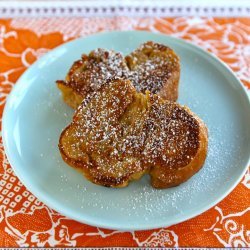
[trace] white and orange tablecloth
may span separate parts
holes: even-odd
[[[222,201],[206,212],[188,221],[169,227],[146,231],[134,231],[124,232],[108,230],[94,227],[74,221],[60,214],[43,204],[30,193],[17,178],[7,160],[2,143],[2,139],[0,137],[0,247],[39,247],[43,246],[52,247],[67,247],[72,246],[76,247],[139,246],[158,247],[162,246],[169,247],[215,247],[250,246],[250,168],[236,188]],[[45,53],[57,46],[69,40],[105,30],[148,30],[154,32],[159,32],[188,40],[212,52],[229,65],[249,90],[250,86],[250,18],[214,18],[188,17],[162,18],[150,17],[146,18],[138,17],[62,17],[38,18],[32,17],[27,18],[4,19],[0,20],[0,116],[2,116],[3,109],[6,102],[6,98],[20,75],[36,60]]]

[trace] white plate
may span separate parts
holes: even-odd
[[[48,206],[69,217],[85,223],[106,228],[129,230],[148,229],[172,225],[198,215],[217,203],[233,189],[242,177],[248,165],[250,148],[250,106],[248,97],[241,84],[229,69],[217,59],[195,46],[180,40],[162,35],[144,32],[121,32],[103,33],[70,42],[59,47],[47,54],[31,66],[18,81],[9,97],[5,108],[3,120],[3,141],[8,158],[16,174],[29,190]],[[206,162],[201,171],[185,183],[175,188],[160,190],[156,190],[151,187],[147,176],[123,189],[115,189],[98,186],[89,182],[73,169],[67,166],[61,159],[57,145],[60,132],[71,120],[73,112],[62,100],[59,92],[55,84],[55,80],[64,78],[66,73],[73,61],[79,59],[81,54],[99,47],[118,50],[125,54],[134,49],[140,44],[149,40],[153,40],[168,45],[174,49],[181,58],[181,77],[179,95],[179,103],[187,105],[205,121],[209,130],[209,148]]]

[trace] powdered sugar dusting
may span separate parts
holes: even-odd
[[[132,82],[138,91],[143,92],[147,90],[153,93],[160,92],[164,85],[170,84],[170,81],[178,81],[178,75],[180,70],[179,65],[179,60],[177,56],[174,51],[164,45],[152,42],[146,42],[133,52],[129,55],[126,58],[127,63],[130,70],[129,73],[129,78]],[[174,76],[177,79],[173,79]]]
[[[111,79],[122,78],[131,80],[138,92],[144,92],[148,90],[153,93],[160,92],[162,88],[166,88],[167,85],[178,84],[180,67],[179,64],[179,60],[176,54],[169,48],[160,44],[152,42],[148,42],[143,44],[136,50],[125,58],[123,57],[121,53],[110,50],[102,49],[98,49],[91,51],[89,55],[82,55],[82,59],[73,64],[66,78],[66,81],[59,81],[57,82],[70,87],[84,98],[92,92],[97,90],[106,82]],[[171,91],[173,92],[177,91],[176,86]],[[176,95],[176,93],[169,93],[169,95]]]
[[[89,93],[95,91],[101,87],[103,83],[110,79],[126,77],[128,70],[127,66],[121,53],[110,50],[100,49],[92,50],[89,55],[82,55],[82,59],[74,63],[69,72],[66,81],[66,85],[70,86],[78,93],[84,96]]]
[[[229,147],[225,147],[226,140],[218,140],[217,135],[223,128],[210,127],[210,137],[207,163],[200,171],[199,173],[194,176],[187,182],[178,187],[165,190],[161,190],[153,189],[149,184],[149,176],[144,176],[144,178],[138,182],[131,183],[131,185],[125,189],[111,190],[106,188],[105,192],[110,194],[112,198],[108,203],[103,204],[101,197],[101,193],[95,192],[93,196],[91,194],[91,201],[88,202],[88,206],[102,207],[101,209],[108,212],[111,210],[117,210],[130,218],[140,218],[143,210],[143,219],[146,220],[152,217],[152,213],[155,216],[162,216],[162,214],[167,214],[172,213],[173,216],[184,214],[182,203],[188,202],[194,206],[200,206],[197,202],[197,194],[214,192],[220,184],[221,175],[223,174],[225,183],[231,177],[225,172],[225,168],[220,169],[218,166],[225,165],[226,161],[225,158],[221,157],[221,152],[224,151],[228,154],[233,151],[238,149],[231,145]],[[92,188],[90,185],[86,191],[92,193]],[[230,163],[227,168],[227,170],[231,168]],[[113,193],[120,193],[117,196]]]
[[[182,107],[176,104],[165,101],[155,95],[145,94],[138,94],[132,84],[129,81],[121,80],[114,80],[107,84],[91,98],[83,103],[78,109],[74,117],[73,122],[62,134],[60,141],[60,149],[66,162],[78,168],[81,168],[90,180],[101,185],[108,186],[126,185],[130,179],[137,179],[146,171],[152,173],[155,179],[153,183],[154,187],[159,187],[159,183],[163,183],[167,186],[177,182],[179,177],[175,173],[174,169],[178,169],[188,164],[196,154],[199,147],[199,125],[196,119]],[[150,168],[161,166],[156,172]],[[170,173],[165,169],[172,169],[174,170]]]

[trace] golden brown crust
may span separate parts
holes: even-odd
[[[100,91],[96,91],[93,97],[89,101],[84,101],[75,114],[71,125],[62,132],[59,143],[59,148],[63,158],[70,166],[81,169],[86,177],[93,182],[104,186],[119,187],[126,186],[130,180],[140,177],[146,170],[141,164],[139,158],[128,153],[124,157],[122,152],[117,150],[118,145],[116,144],[117,137],[121,137],[122,129],[118,122],[124,112],[133,99],[134,94],[136,93],[129,81],[121,80],[115,80],[100,89]]]
[[[92,51],[88,54],[83,54],[81,59],[74,62],[69,71],[66,77],[65,81],[60,80],[56,81],[58,87],[62,92],[64,101],[70,106],[74,108],[78,107],[84,98],[90,94],[97,90],[101,87],[103,83],[111,79],[118,78],[122,78],[127,76],[128,68],[124,59],[121,53],[110,50],[101,49],[97,49]]]
[[[139,92],[144,92],[148,89],[151,93],[160,95],[164,99],[171,101],[176,101],[178,97],[178,87],[180,75],[180,65],[179,58],[172,49],[162,44],[157,43],[149,41],[140,46],[140,47],[126,57],[127,64],[130,70],[129,78]]]
[[[123,187],[128,185],[129,181],[139,178],[147,172],[151,175],[152,186],[158,188],[164,188],[177,185],[187,180],[201,168],[205,160],[207,149],[207,132],[204,123],[188,109],[177,104],[166,101],[156,95],[137,93],[130,81],[119,79],[107,83],[90,98],[82,103],[75,113],[73,121],[62,133],[59,142],[59,148],[65,162],[71,166],[80,169],[89,180],[100,185],[112,187]]]
[[[155,188],[159,188],[159,189],[172,187],[177,186],[186,181],[190,178],[201,169],[205,161],[207,153],[208,143],[208,134],[207,129],[203,121],[190,111],[190,112],[195,118],[198,122],[199,126],[199,146],[197,151],[191,162],[185,166],[177,169],[173,168],[162,168],[162,166],[157,166],[151,169],[150,173],[151,179],[151,185]]]
[[[164,45],[152,42],[146,42],[125,58],[119,53],[102,49],[91,51],[89,55],[84,54],[80,60],[74,62],[66,77],[65,81],[59,80],[57,82],[58,88],[62,91],[64,101],[70,106],[74,108],[78,107],[83,99],[94,91],[98,90],[105,81],[115,78],[119,78],[130,79],[138,91],[145,93],[146,89],[153,93],[157,93],[163,98],[167,100],[176,101],[178,97],[178,86],[180,74],[180,66],[179,59],[172,49]]]

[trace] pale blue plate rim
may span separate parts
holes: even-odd
[[[237,91],[240,91],[246,99],[250,111],[250,98],[246,90],[241,81],[237,78],[232,70],[223,61],[199,47],[185,40],[160,33],[156,33],[145,31],[112,31],[108,32],[101,32],[88,36],[76,39],[65,43],[55,48],[44,55],[29,68],[23,74],[17,81],[7,98],[2,117],[2,136],[4,149],[10,164],[15,173],[28,190],[32,192],[37,198],[45,204],[63,215],[80,222],[94,226],[99,227],[116,230],[126,231],[133,230],[146,230],[164,227],[174,225],[195,217],[206,211],[224,199],[238,184],[244,175],[250,163],[250,148],[249,153],[245,166],[241,166],[242,170],[240,175],[235,179],[233,184],[227,190],[211,203],[207,206],[205,206],[201,209],[193,211],[187,215],[183,215],[179,219],[172,221],[164,221],[156,225],[151,222],[147,224],[146,220],[143,225],[131,227],[123,226],[113,226],[111,221],[109,225],[94,220],[90,220],[76,217],[73,212],[63,208],[58,202],[56,202],[38,189],[33,184],[32,186],[27,178],[26,180],[25,174],[21,171],[19,171],[21,168],[18,163],[13,161],[11,148],[9,145],[10,135],[8,133],[7,122],[11,99],[23,88],[22,78],[28,74],[31,67],[34,67],[43,61],[46,61],[51,54],[65,46],[76,43],[89,37],[96,37],[96,39],[101,36],[110,34],[114,35],[125,34],[130,35],[141,34],[159,37],[164,37],[177,43],[183,46],[187,46],[199,51],[201,53],[212,60],[213,63],[220,64],[227,75],[229,75],[237,88]]]

